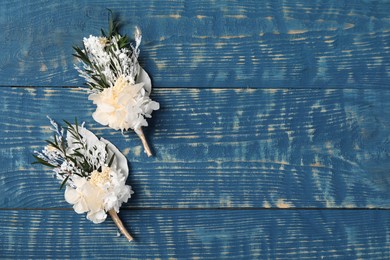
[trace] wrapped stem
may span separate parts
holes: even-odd
[[[138,135],[141,140],[144,147],[146,153],[148,157],[151,157],[152,155],[152,153],[146,139],[144,134],[142,130],[142,128],[140,128],[137,132]]]
[[[114,209],[112,209],[108,211],[108,212],[120,231],[128,240],[130,243],[133,239],[133,238],[126,229],[123,224],[119,217]]]

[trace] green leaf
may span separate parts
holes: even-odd
[[[129,39],[127,35],[125,35],[121,37],[118,41],[118,45],[120,49],[127,47],[129,43]]]
[[[68,159],[76,165],[77,165],[77,160],[69,156],[65,157]]]
[[[115,154],[113,154],[108,164],[108,167],[112,167],[111,166],[114,160],[115,156]]]
[[[54,141],[57,146],[58,146],[58,142],[57,137],[54,133],[53,137],[54,135]]]
[[[63,120],[65,123],[69,128],[73,128],[71,124],[66,120]]]
[[[101,33],[103,37],[107,37],[105,32],[102,28],[101,30]]]
[[[78,124],[77,117],[75,117],[75,128],[77,133],[79,133],[78,128]]]
[[[109,25],[108,38],[112,38],[114,36],[118,34],[119,24],[119,23],[112,11],[113,10],[107,9],[109,13]]]
[[[80,59],[85,63],[89,65],[92,65],[91,61],[89,59],[88,55],[82,51],[79,47],[75,46],[73,46],[73,48],[76,52],[78,54],[74,54],[72,55]],[[85,47],[84,48],[85,50]]]
[[[68,180],[70,175],[68,175],[63,181],[60,187],[60,191],[61,190]]]
[[[61,151],[60,146],[59,148],[58,144],[56,144],[49,140],[44,140],[53,147],[56,148],[56,149]]]
[[[57,167],[56,166],[51,164],[50,163],[35,155],[32,156],[38,161],[31,163],[34,164],[40,164],[53,168]]]

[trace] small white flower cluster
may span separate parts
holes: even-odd
[[[65,137],[64,131],[58,124],[51,120],[53,126],[57,133],[53,141],[49,141],[49,144],[40,152],[35,152],[38,162],[52,167],[56,177],[66,183],[65,198],[68,203],[72,204],[75,211],[80,214],[87,212],[87,218],[95,223],[101,223],[106,219],[108,211],[113,210],[119,212],[120,206],[130,198],[133,193],[130,186],[125,184],[128,174],[128,170],[127,161],[123,154],[113,145],[108,141],[103,138],[99,139],[91,132],[82,126],[70,125],[69,126]]]
[[[41,158],[47,158],[49,163],[55,165],[62,161],[62,159],[61,152],[56,149],[52,146],[50,145],[48,145],[44,147],[44,150],[42,150],[44,157]]]
[[[53,169],[53,170],[56,175],[57,179],[64,181],[64,180],[68,175],[65,173],[70,173],[74,176],[81,175],[83,174],[82,169],[76,166],[74,162],[68,160],[64,160],[60,166]],[[73,186],[74,186],[73,179],[73,177],[69,177],[67,181],[67,184]]]
[[[127,38],[117,33],[108,38],[104,37],[89,36],[83,40],[84,46],[83,50],[75,48],[77,52],[76,56],[83,63],[83,67],[75,66],[81,77],[85,79],[91,90],[91,94],[89,98],[97,106],[96,110],[93,114],[93,118],[99,123],[103,125],[107,125],[116,130],[123,130],[133,129],[139,134],[142,126],[148,126],[145,117],[150,119],[152,111],[159,109],[159,103],[152,101],[149,97],[151,90],[151,80],[147,74],[138,63],[139,47],[142,38],[140,30],[136,27],[135,40],[135,46],[129,45],[131,49],[127,48]]]

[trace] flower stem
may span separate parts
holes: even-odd
[[[124,226],[122,222],[114,209],[112,209],[108,211],[108,212],[116,225],[121,232],[128,240],[130,243],[133,239],[133,238],[128,232]]]
[[[142,128],[140,128],[137,132],[138,135],[141,140],[144,147],[146,153],[148,157],[151,157],[152,155],[152,153],[146,139],[144,134],[142,130]]]

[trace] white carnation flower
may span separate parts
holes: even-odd
[[[144,117],[150,117],[153,110],[159,110],[159,104],[148,97],[147,92],[143,89],[145,83],[131,84],[126,80],[124,76],[120,76],[116,81],[114,86],[105,89],[99,93],[90,94],[89,98],[97,106],[96,110],[93,114],[93,118],[99,123],[103,125],[107,125],[116,130],[125,130],[132,129],[138,132],[142,126],[147,126],[148,124]]]
[[[95,223],[100,223],[104,221],[108,215],[105,213],[112,209],[119,213],[120,204],[127,202],[133,192],[130,186],[125,185],[126,176],[120,173],[120,170],[116,171],[109,167],[104,166],[101,172],[95,170],[91,174],[89,179],[76,176],[73,181],[75,188],[67,186],[65,193],[65,198],[68,203],[72,204],[75,211],[79,214],[87,212],[87,218]]]
[[[77,188],[73,188],[67,185],[65,192],[65,199],[68,203],[73,204],[73,207],[76,213],[81,214],[87,212],[87,218],[95,223],[101,223],[106,219],[107,215],[104,209],[103,200],[105,195],[104,191],[84,178],[77,178],[72,180]]]

